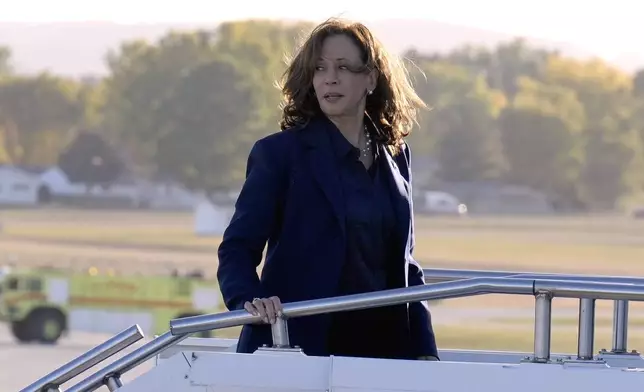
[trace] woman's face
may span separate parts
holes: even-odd
[[[367,93],[374,90],[376,83],[375,71],[355,72],[363,69],[363,62],[361,58],[359,49],[350,38],[345,35],[334,35],[325,39],[316,67],[313,79],[313,86],[322,112],[330,117],[363,115]]]

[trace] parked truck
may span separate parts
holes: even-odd
[[[164,333],[168,328],[170,319],[220,311],[221,296],[216,282],[196,275],[177,276],[123,276],[111,274],[101,274],[94,268],[85,273],[54,269],[14,269],[4,275],[0,284],[0,320],[8,322],[16,339],[21,342],[56,343],[63,335],[77,331],[114,334],[134,324],[138,324],[147,336]],[[210,336],[209,332],[200,336]]]

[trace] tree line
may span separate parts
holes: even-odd
[[[113,144],[139,172],[176,179],[191,188],[213,191],[238,187],[243,179],[248,149],[257,138],[276,131],[281,97],[274,83],[284,69],[284,55],[292,52],[298,39],[313,26],[307,23],[284,23],[268,21],[246,21],[223,23],[213,30],[171,31],[155,42],[133,40],[106,54],[109,73],[102,79],[72,79],[46,73],[25,75],[12,66],[10,48],[0,48],[0,162],[21,165],[56,165],[61,153],[80,132],[91,130]],[[426,158],[438,163],[437,181],[453,182],[494,181],[528,186],[541,191],[562,205],[594,209],[612,209],[641,199],[644,189],[644,70],[630,75],[597,59],[578,60],[528,45],[525,41],[518,39],[489,48],[466,45],[445,54],[426,53],[410,50],[404,54],[415,88],[432,109],[424,112],[410,138],[415,158]]]

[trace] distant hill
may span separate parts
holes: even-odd
[[[14,64],[21,72],[36,72],[46,70],[56,73],[73,76],[105,74],[104,56],[108,49],[117,47],[121,41],[136,39],[154,40],[171,29],[186,30],[198,28],[215,28],[215,24],[153,24],[127,25],[105,22],[92,22],[74,23],[70,22],[32,25],[24,23],[0,23],[0,45],[10,46],[14,55]],[[494,46],[500,42],[512,39],[512,35],[492,31],[434,22],[414,20],[388,20],[369,24],[376,35],[392,50],[399,52],[414,47],[423,52],[444,52],[467,43]],[[565,55],[582,58],[592,57],[594,54],[565,43],[548,41],[525,37],[527,41],[534,45],[557,50]],[[644,59],[626,57],[621,59],[604,59],[630,72],[644,65]]]

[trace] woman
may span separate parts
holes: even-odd
[[[281,123],[282,131],[257,141],[249,154],[246,180],[236,204],[235,212],[219,246],[218,278],[226,305],[230,310],[244,309],[263,318],[265,324],[244,326],[238,344],[238,351],[249,353],[264,344],[271,344],[270,324],[280,315],[282,303],[424,284],[422,269],[411,256],[414,245],[409,148],[403,140],[415,121],[416,109],[424,106],[409,84],[405,70],[388,55],[363,24],[329,20],[315,28],[285,71],[282,90],[285,101]],[[423,302],[382,308],[290,319],[288,325],[291,345],[299,345],[307,355],[333,355],[409,359],[438,359],[429,310]],[[268,246],[260,280],[256,271],[267,241]]]

